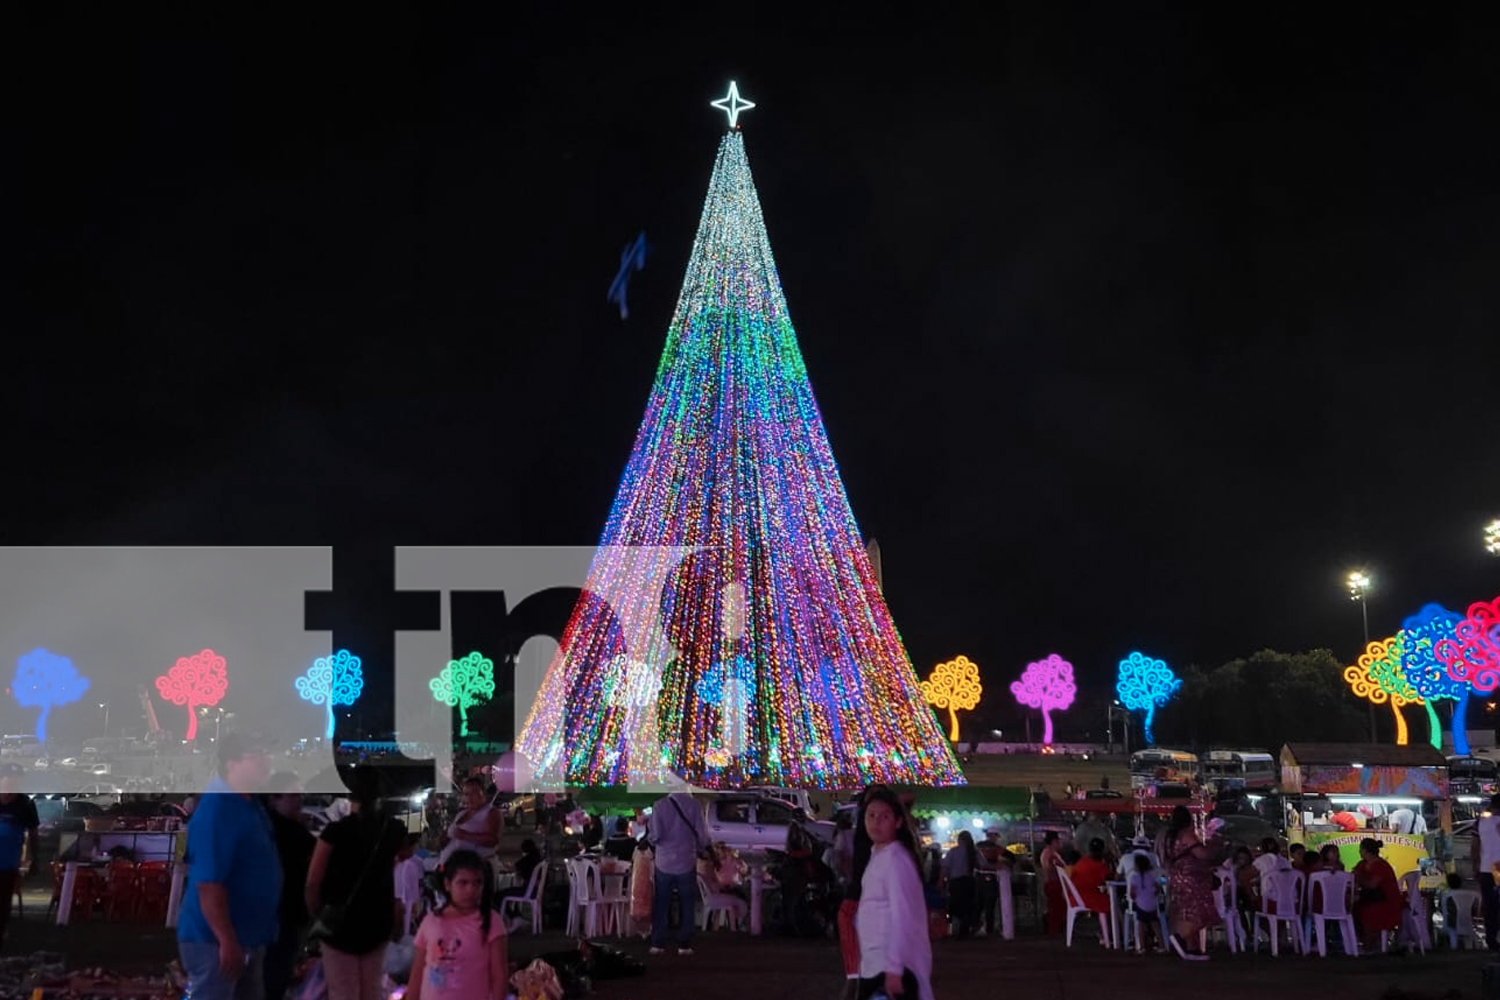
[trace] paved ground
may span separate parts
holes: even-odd
[[[1068,1000],[1097,1000],[1100,996],[1162,999],[1193,994],[1220,1000],[1349,1000],[1481,998],[1482,953],[1432,953],[1425,957],[1382,957],[1354,959],[1216,955],[1211,962],[1189,965],[1174,958],[1105,952],[1091,939],[1066,950],[1060,941],[1025,935],[1012,943],[989,938],[961,942],[948,940],[935,943],[936,990],[939,1000],[989,1000],[999,995]],[[698,936],[696,955],[648,957],[639,938],[620,946],[648,963],[646,977],[595,983],[597,1000],[697,1000],[708,996],[731,1000],[837,1000],[841,986],[838,951],[833,942],[809,942],[717,932]],[[72,967],[106,966],[123,972],[158,973],[175,952],[175,941],[167,930],[95,923],[62,928],[42,921],[39,912],[28,907],[25,918],[13,924],[5,952],[11,955],[37,950],[64,951]],[[554,933],[537,938],[521,934],[512,939],[512,956],[523,961],[542,953],[569,948],[569,941]]]

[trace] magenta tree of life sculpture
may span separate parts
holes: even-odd
[[[1010,685],[1010,690],[1021,705],[1041,710],[1044,722],[1043,744],[1049,746],[1053,741],[1053,725],[1050,711],[1067,709],[1073,702],[1077,690],[1071,663],[1052,653],[1044,659],[1028,664],[1021,677]]]
[[[1470,684],[1479,693],[1488,694],[1500,687],[1500,596],[1490,601],[1473,603],[1464,618],[1455,624],[1452,636],[1437,641],[1434,646],[1434,656],[1445,665],[1450,678]]]

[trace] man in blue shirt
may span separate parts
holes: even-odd
[[[6,764],[0,771],[0,946],[3,946],[12,900],[22,879],[29,874],[37,854],[39,817],[31,797],[20,793],[21,768],[14,764]]]
[[[195,1000],[265,1000],[262,967],[266,949],[277,937],[282,874],[270,822],[254,794],[264,787],[271,771],[267,744],[245,733],[228,733],[218,743],[219,774],[208,784],[189,825],[185,860],[189,868],[177,928],[180,958],[189,981],[187,994]]]

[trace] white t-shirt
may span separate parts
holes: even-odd
[[[1159,902],[1156,870],[1144,873],[1137,870],[1129,873],[1127,879],[1129,897],[1133,906],[1148,911],[1156,911],[1159,907]]]
[[[1481,817],[1476,824],[1476,829],[1479,835],[1480,859],[1479,874],[1494,874],[1494,866],[1500,862],[1500,816]]]
[[[1277,854],[1261,854],[1254,859],[1252,864],[1262,880],[1274,872],[1281,870],[1289,870],[1291,866],[1289,860]]]

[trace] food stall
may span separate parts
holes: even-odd
[[[1452,817],[1446,757],[1429,745],[1395,746],[1372,744],[1298,743],[1285,745],[1280,752],[1281,790],[1286,799],[1288,841],[1302,843],[1312,852],[1334,843],[1345,865],[1350,868],[1359,862],[1359,843],[1370,837],[1383,843],[1381,853],[1399,875],[1421,870],[1423,888],[1435,887],[1441,879],[1451,837]]]

